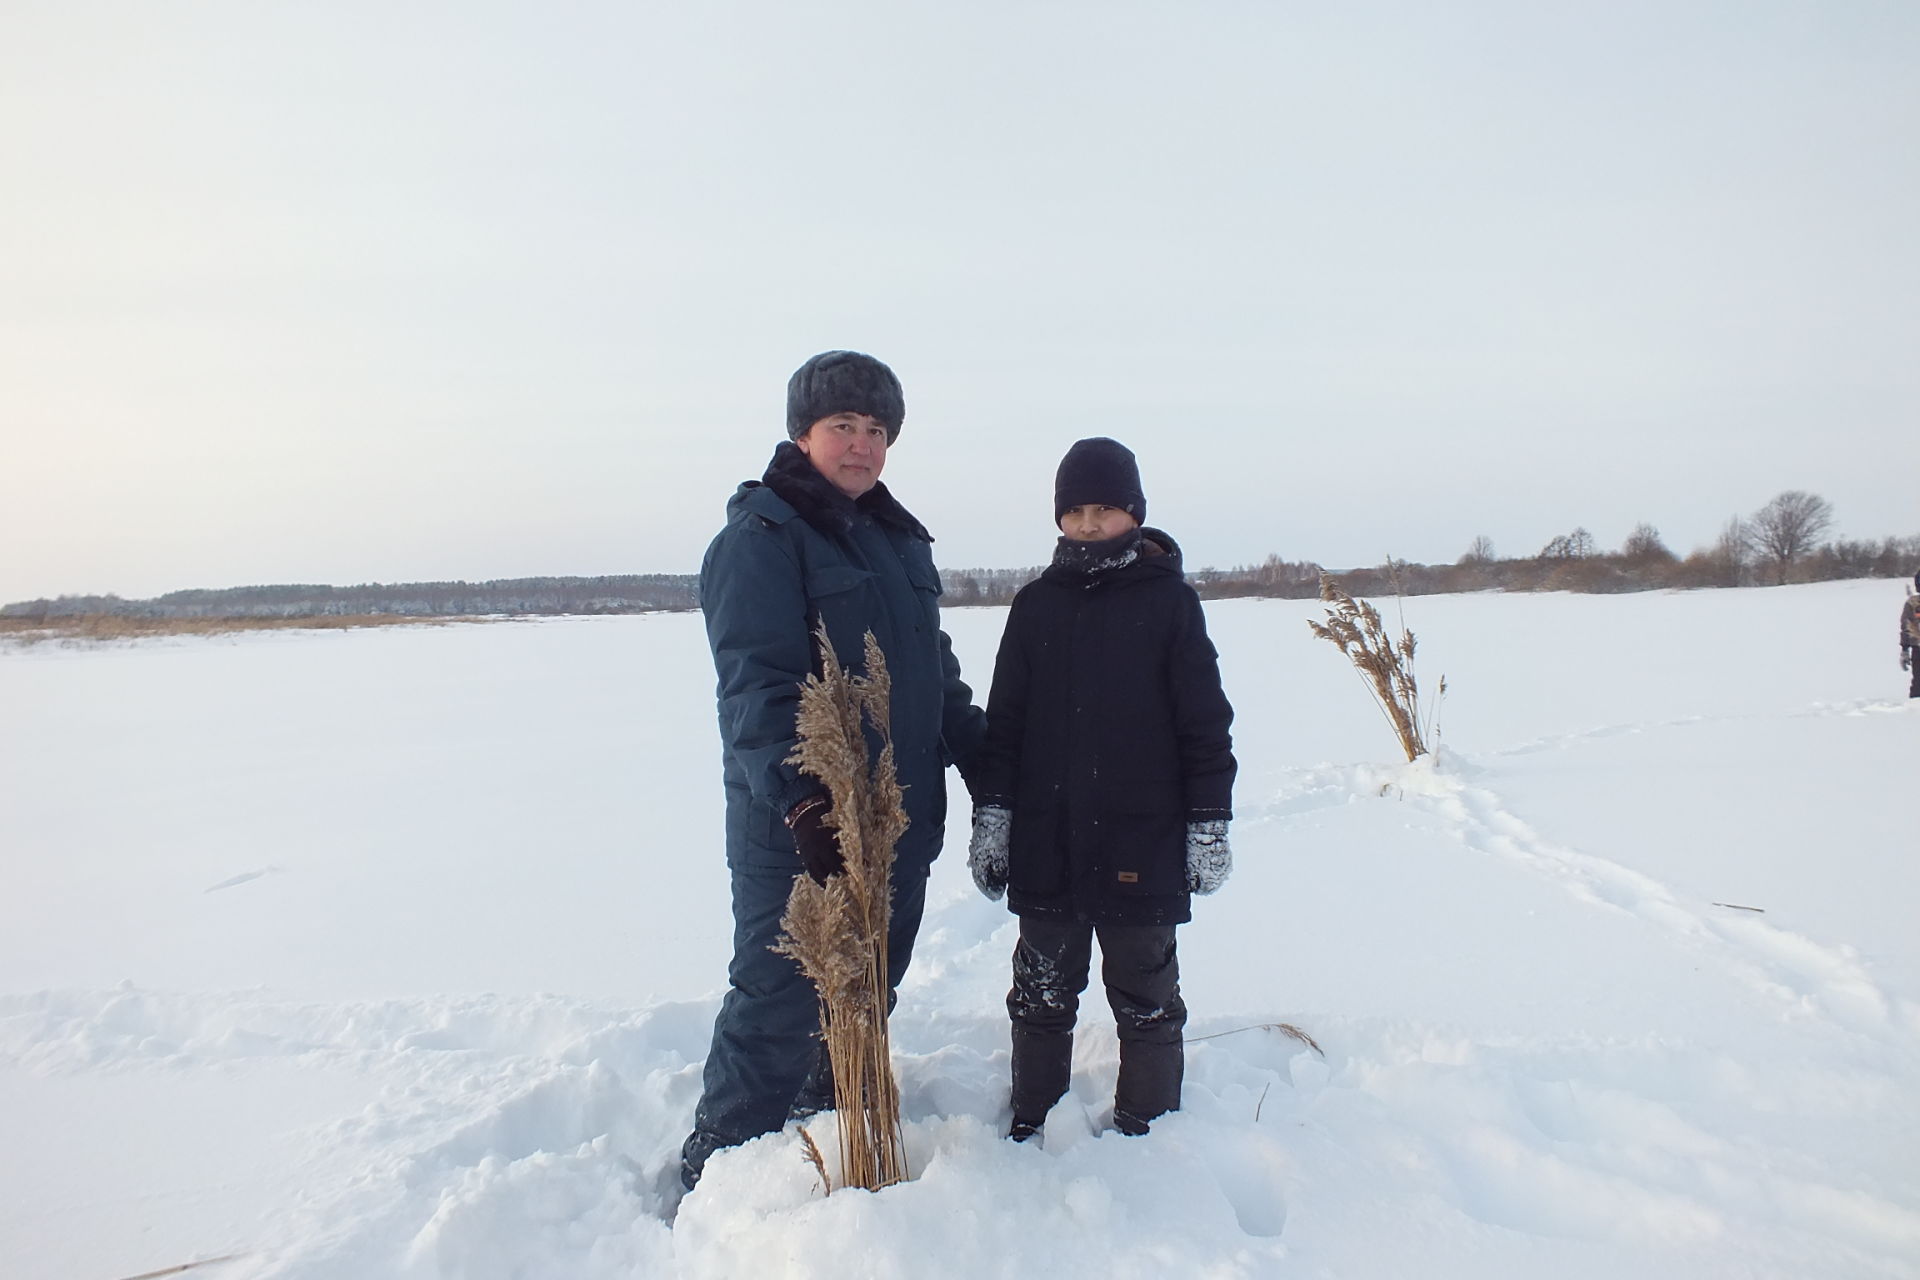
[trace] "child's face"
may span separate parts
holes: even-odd
[[[1069,509],[1060,516],[1059,525],[1062,532],[1069,539],[1079,541],[1104,541],[1115,538],[1136,527],[1138,522],[1131,514],[1122,509],[1101,504],[1086,504]]]

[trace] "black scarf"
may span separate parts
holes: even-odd
[[[1112,539],[1097,541],[1079,541],[1062,536],[1057,543],[1050,568],[1062,576],[1082,577],[1090,580],[1102,574],[1119,570],[1134,562],[1141,554],[1142,530],[1135,527]]]
[[[824,533],[846,535],[862,514],[931,543],[934,537],[900,504],[880,481],[857,500],[847,497],[813,466],[808,456],[791,441],[779,443],[761,481],[795,510],[805,522]]]

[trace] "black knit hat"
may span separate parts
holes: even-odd
[[[886,364],[864,353],[836,350],[815,355],[795,371],[788,384],[787,428],[790,439],[799,440],[818,420],[843,411],[870,415],[886,428],[889,445],[897,438],[904,420],[904,398],[900,382]]]
[[[1127,447],[1109,438],[1098,437],[1077,441],[1071,446],[1057,469],[1055,487],[1055,523],[1068,510],[1082,505],[1097,504],[1118,508],[1131,514],[1137,522],[1145,524],[1146,505],[1135,455]]]

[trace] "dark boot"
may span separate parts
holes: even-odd
[[[683,1187],[690,1192],[695,1188],[703,1173],[706,1162],[715,1151],[732,1144],[720,1135],[707,1131],[695,1129],[683,1143],[680,1171],[680,1177]]]
[[[1116,1127],[1120,1127],[1119,1118],[1123,1113],[1142,1122],[1141,1132],[1145,1131],[1145,1122],[1179,1108],[1184,1072],[1184,1053],[1182,1043],[1162,1044],[1122,1039],[1120,1043],[1120,1068],[1116,1091]]]
[[[1015,1027],[1012,1034],[1012,1101],[1014,1126],[1036,1130],[1043,1124],[1048,1113],[1066,1092],[1070,1081],[1073,1033],[1035,1032]]]
[[[1173,926],[1102,926],[1099,933],[1108,998],[1116,1019],[1120,1062],[1116,1089],[1114,1125],[1122,1133],[1144,1134],[1154,1118],[1179,1107],[1184,1071],[1183,1031],[1188,1015],[1178,987],[1178,965]]]

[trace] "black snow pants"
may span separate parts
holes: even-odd
[[[1183,1034],[1187,1012],[1180,995],[1174,926],[1121,925],[1022,918],[1013,963],[1013,984],[1007,1002],[1012,1025],[1012,1101],[1015,1122],[1038,1126],[1067,1090],[1071,1073],[1072,1039],[1080,996],[1088,982],[1093,938],[1097,934],[1102,956],[1102,978],[1118,1026],[1119,1072],[1115,1098],[1115,1127],[1127,1133],[1145,1133],[1148,1121],[1179,1106],[1184,1067]]]

